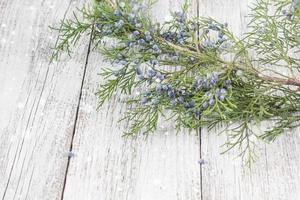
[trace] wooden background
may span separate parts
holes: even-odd
[[[97,53],[90,51],[89,38],[85,36],[79,43],[71,58],[65,58],[57,63],[49,64],[50,48],[55,42],[57,34],[49,31],[48,25],[58,24],[60,19],[70,16],[77,6],[87,2],[83,0],[0,0],[0,199],[5,200],[21,199],[34,200],[51,200],[55,199],[78,200],[239,200],[300,200],[300,137],[296,130],[281,137],[274,143],[270,145],[261,144],[257,149],[259,158],[251,171],[243,166],[241,159],[234,159],[234,152],[221,156],[219,147],[226,139],[203,129],[201,136],[184,132],[176,136],[172,126],[161,123],[158,132],[146,140],[142,136],[126,139],[120,136],[127,124],[118,124],[117,120],[125,108],[119,102],[121,97],[117,96],[106,104],[99,112],[95,111],[97,99],[94,95],[100,81],[97,75],[101,67],[109,67]],[[245,31],[247,20],[246,16],[249,11],[247,6],[252,0],[192,0],[189,15],[194,16],[200,15],[213,17],[222,22],[228,22],[230,27],[237,35]],[[183,0],[159,0],[153,10],[153,18],[159,21],[164,20],[170,10],[178,10]],[[205,163],[202,167],[197,163],[201,156]],[[74,156],[70,156],[69,152],[73,152]]]

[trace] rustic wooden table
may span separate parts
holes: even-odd
[[[122,138],[121,134],[128,124],[117,122],[125,107],[119,103],[122,97],[116,96],[96,113],[96,96],[95,95],[100,80],[97,74],[101,67],[108,67],[99,54],[90,50],[89,37],[84,37],[79,43],[71,58],[65,57],[57,63],[49,64],[50,49],[55,42],[57,35],[49,30],[48,26],[58,23],[60,19],[71,16],[76,7],[87,2],[83,0],[0,0],[0,197],[4,200],[22,199],[35,200],[57,199],[76,200],[176,200],[296,200],[300,199],[300,136],[296,130],[281,137],[271,145],[258,145],[257,150],[259,158],[250,170],[244,167],[240,158],[234,159],[234,151],[223,156],[219,147],[224,141],[224,137],[202,130],[200,136],[183,132],[177,135],[171,126],[162,122],[157,133],[146,139],[141,136],[133,138]],[[245,31],[247,20],[246,16],[249,11],[247,6],[253,0],[191,0],[189,16],[211,16],[222,22],[228,22],[230,27],[237,35]],[[164,20],[170,10],[178,10],[183,0],[159,0],[153,10],[153,18],[159,21]],[[205,160],[205,164],[201,166],[197,163],[201,156]]]

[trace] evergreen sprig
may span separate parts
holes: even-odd
[[[206,126],[210,129],[214,128],[219,124],[223,124],[228,140],[225,145],[227,151],[234,148],[240,149],[240,156],[246,156],[248,165],[254,159],[253,148],[256,139],[267,141],[273,141],[284,132],[300,125],[300,75],[300,4],[298,0],[259,0],[251,6],[250,22],[248,26],[248,32],[241,38],[236,37],[230,30],[227,24],[220,23],[210,18],[197,17],[187,18],[188,2],[184,3],[181,11],[171,12],[171,19],[162,23],[152,22],[149,11],[153,2],[144,3],[140,0],[95,0],[91,8],[85,7],[78,10],[83,16],[79,19],[75,13],[74,18],[62,21],[60,26],[56,29],[59,33],[58,41],[55,46],[54,57],[58,57],[61,52],[71,53],[70,48],[74,46],[84,31],[90,34],[94,47],[106,60],[110,61],[113,67],[102,69],[100,75],[105,81],[100,87],[97,93],[100,107],[117,92],[129,95],[128,103],[130,108],[125,114],[123,120],[128,120],[131,125],[125,136],[140,133],[148,134],[156,129],[159,118],[164,117],[175,122],[177,128],[188,128],[192,130]],[[255,131],[262,123],[271,120],[273,124],[265,130]]]

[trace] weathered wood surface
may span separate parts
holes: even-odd
[[[162,122],[156,134],[152,135],[146,140],[141,136],[127,139],[120,137],[127,123],[116,123],[125,108],[120,102],[123,97],[117,95],[97,112],[95,95],[99,82],[97,74],[101,68],[110,66],[97,53],[88,51],[89,42],[87,37],[81,41],[72,58],[64,59],[54,64],[49,64],[50,47],[55,41],[56,35],[49,32],[48,27],[73,11],[75,7],[87,1],[34,0],[0,0],[0,197],[5,200],[18,199],[67,199],[154,200],[172,200],[176,199],[189,200],[231,200],[235,199],[256,200],[298,200],[300,195],[300,175],[299,168],[300,136],[295,132],[282,136],[275,144],[259,146],[259,159],[254,165],[252,171],[244,168],[240,159],[233,159],[235,152],[220,156],[220,145],[224,143],[224,137],[202,130],[201,139],[201,155],[205,162],[201,170],[197,162],[200,156],[200,145],[198,136],[186,132],[176,135],[171,125]],[[245,31],[247,19],[245,17],[249,10],[247,6],[252,0],[193,0],[189,16],[203,15],[213,17],[223,22],[228,22],[235,33],[240,34]],[[153,17],[160,21],[165,19],[169,9],[178,10],[183,0],[159,0],[153,11]],[[75,156],[68,158],[68,153],[71,150]]]
[[[72,12],[80,1],[42,0],[27,1],[19,0],[0,0],[0,7],[0,137],[0,198],[5,200],[20,199],[60,199],[64,182],[66,166],[68,158],[67,154],[70,147],[78,103],[87,52],[88,41],[81,41],[72,59],[55,64],[49,64],[50,52],[50,47],[55,43],[56,35],[51,33],[48,26],[58,22],[66,15]]]

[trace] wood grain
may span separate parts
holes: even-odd
[[[16,199],[60,199],[64,180],[68,157],[67,157],[74,125],[76,109],[78,105],[81,83],[85,66],[85,61],[88,41],[82,40],[76,50],[72,59],[63,60],[59,63],[49,64],[49,60],[51,53],[50,47],[54,45],[56,38],[56,33],[51,33],[48,26],[57,23],[72,11],[81,1],[41,0],[30,1],[12,0],[1,0],[0,6],[0,114],[0,198],[9,200]]]
[[[299,156],[300,150],[299,146],[300,142],[299,129],[286,134],[279,137],[275,143],[271,144],[258,144],[256,150],[258,158],[250,170],[244,166],[240,158],[234,159],[238,152],[230,152],[224,155],[220,155],[222,150],[219,148],[226,140],[226,136],[217,136],[218,130],[211,131],[210,134],[205,128],[202,132],[202,143],[201,148],[203,159],[206,161],[202,168],[203,175],[202,178],[203,186],[202,188],[204,200],[222,200],[226,199],[235,200],[295,200],[299,199],[300,193],[300,161]],[[225,1],[211,0],[199,0],[199,13],[203,16],[210,16],[224,23],[228,22],[230,28],[235,34],[240,35],[246,31],[246,26],[249,19],[245,16],[250,12],[248,7],[253,0],[242,1],[238,0]]]
[[[127,127],[126,123],[117,124],[117,122],[121,115],[126,109],[120,101],[125,98],[117,95],[97,112],[95,110],[97,100],[94,94],[97,90],[100,77],[96,75],[99,71],[101,67],[109,67],[109,63],[104,63],[99,53],[93,51],[88,61],[87,72],[84,84],[79,113],[73,145],[73,151],[75,156],[71,159],[68,172],[64,196],[65,200],[86,199],[139,200],[173,200],[177,199],[188,200],[200,199],[200,175],[199,166],[197,162],[199,158],[199,138],[194,134],[189,134],[186,132],[176,135],[174,128],[170,125],[161,124],[159,129],[155,134],[150,136],[146,139],[141,136],[134,138],[121,138],[122,133]],[[157,20],[163,20],[170,9],[177,10],[183,1],[166,1],[160,0],[155,6],[153,16]]]
[[[219,146],[225,142],[225,136],[217,136],[215,131],[209,134],[206,129],[202,130],[201,145],[201,154],[205,162],[202,168],[202,176],[197,162],[199,158],[199,137],[184,131],[177,136],[172,125],[161,121],[157,132],[146,139],[142,136],[127,138],[120,137],[129,124],[116,122],[127,108],[120,102],[126,97],[116,94],[112,100],[104,105],[99,112],[95,111],[97,100],[95,94],[101,79],[97,74],[102,67],[109,67],[97,52],[88,53],[88,38],[81,40],[72,58],[65,58],[58,63],[49,64],[50,48],[55,41],[56,33],[50,33],[48,27],[71,13],[75,8],[86,1],[34,0],[0,0],[0,7],[0,197],[7,200],[16,199],[45,199],[130,200],[200,200],[298,200],[300,195],[300,146],[299,129],[281,136],[275,143],[269,145],[261,144],[257,147],[258,159],[251,171],[243,166],[241,159],[233,159],[237,152],[220,155],[221,150]],[[238,0],[192,0],[190,16],[202,15],[213,17],[222,22],[227,22],[234,33],[240,35],[246,30],[248,6],[253,0],[242,1]],[[153,9],[153,19],[160,21],[164,20],[170,10],[178,10],[184,0],[159,0]],[[68,154],[71,148],[73,154]]]

